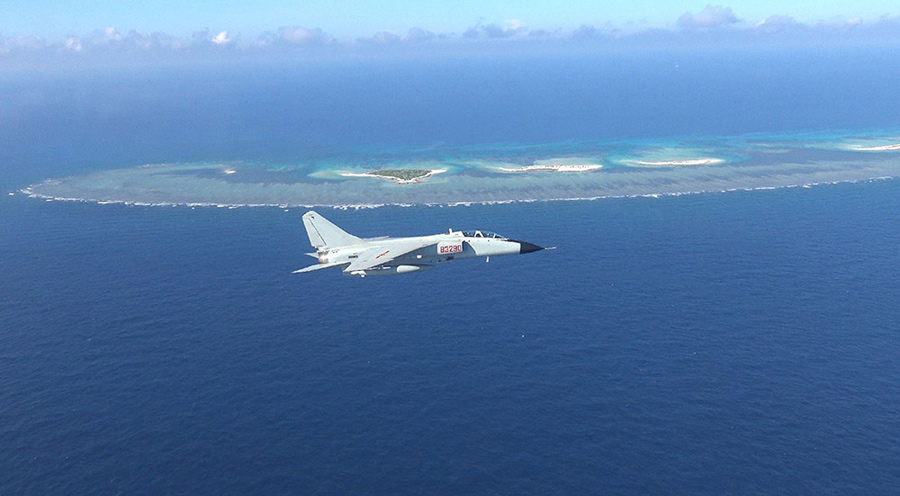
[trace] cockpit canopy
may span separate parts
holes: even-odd
[[[462,231],[463,236],[468,237],[474,237],[479,238],[483,237],[486,238],[507,239],[506,237],[496,233],[488,231],[481,231],[477,230],[475,231]]]

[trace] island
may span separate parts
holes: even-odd
[[[645,196],[765,189],[872,180],[900,177],[898,130],[881,137],[813,135],[801,140],[794,135],[770,136],[761,144],[758,136],[700,136],[694,142],[686,139],[673,146],[665,139],[655,146],[653,142],[565,142],[534,145],[502,144],[471,148],[449,148],[424,151],[415,147],[402,147],[385,151],[365,149],[344,152],[343,156],[274,164],[262,162],[183,162],[97,170],[80,175],[52,178],[20,189],[24,195],[49,201],[65,200],[134,205],[174,205],[228,207],[249,206],[333,206],[343,208],[368,208],[385,205],[460,205]],[[447,171],[438,181],[429,178]]]
[[[516,173],[531,172],[553,172],[557,173],[586,172],[601,169],[603,165],[595,164],[540,164],[536,165],[517,167],[497,167],[497,170],[504,172],[512,172]]]
[[[900,143],[892,144],[880,146],[859,146],[853,147],[850,149],[857,151],[871,151],[875,152],[886,151],[900,151]]]
[[[658,167],[672,167],[687,166],[710,165],[717,165],[725,162],[725,160],[717,158],[696,158],[698,159],[668,160],[653,161],[641,160],[623,160],[624,163],[635,166]]]
[[[362,173],[340,172],[340,175],[346,177],[372,177],[386,179],[398,184],[410,184],[422,182],[430,177],[447,171],[443,169],[383,169],[369,171]]]

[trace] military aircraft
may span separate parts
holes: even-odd
[[[464,258],[485,257],[487,261],[492,256],[532,253],[546,248],[531,243],[510,239],[488,231],[451,231],[447,233],[416,237],[393,238],[385,237],[364,239],[349,234],[314,211],[309,211],[302,217],[311,245],[318,251],[306,254],[318,259],[318,264],[294,271],[294,273],[304,273],[332,267],[342,267],[344,274],[362,277],[378,275],[391,275],[409,273],[433,268],[435,264]]]

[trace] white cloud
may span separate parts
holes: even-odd
[[[84,49],[80,39],[76,37],[68,37],[65,42],[65,49],[69,51],[76,52],[80,52]]]
[[[80,45],[87,45],[95,47],[117,46],[123,42],[123,35],[114,27],[108,27],[102,30],[98,30],[83,38],[71,37],[66,41],[73,41],[77,40]]]
[[[720,5],[708,5],[696,15],[688,11],[678,19],[677,25],[682,28],[715,28],[723,26],[736,24],[740,21],[735,15],[731,9]]]
[[[506,31],[507,30],[514,30],[527,29],[526,24],[522,21],[518,19],[511,19],[504,21]]]
[[[387,31],[381,31],[370,37],[357,40],[365,44],[389,45],[392,44],[414,44],[428,42],[439,37],[434,33],[417,27],[413,27],[403,36]]]
[[[115,27],[108,27],[104,29],[104,33],[109,40],[114,41],[122,41],[122,36],[119,32]]]
[[[574,40],[587,41],[595,41],[605,39],[613,39],[620,38],[626,35],[622,30],[609,27],[600,28],[590,25],[583,25],[568,35]]]
[[[763,19],[756,24],[755,27],[763,29],[772,32],[780,31],[788,26],[792,26],[797,24],[794,18],[788,16],[778,15],[772,15]]]
[[[863,24],[863,19],[854,17],[856,18],[846,18],[837,20],[833,25],[835,27],[840,30],[847,30],[854,29],[859,26]]]
[[[4,37],[0,36],[0,54],[6,54],[26,52],[27,53],[41,52],[47,49],[49,45],[46,39],[37,36],[19,37]]]
[[[321,45],[327,45],[336,43],[335,39],[318,28],[312,29],[299,26],[284,26],[279,28],[274,32],[265,32],[256,39],[255,43],[256,47],[284,46],[305,47]]]
[[[368,38],[360,38],[359,41],[365,43],[383,45],[401,43],[402,41],[402,37],[394,33],[387,31],[381,31]]]
[[[417,27],[414,27],[409,29],[409,30],[404,38],[404,41],[410,43],[418,43],[432,40],[437,37],[433,32],[422,29]]]
[[[760,47],[887,44],[900,44],[900,17],[884,16],[873,21],[854,18],[835,18],[812,24],[802,23],[783,15],[768,16],[755,23],[742,23],[729,8],[709,5],[696,14],[687,13],[678,19],[678,29],[621,30],[610,24],[596,26],[584,25],[574,30],[532,30],[521,20],[513,19],[497,23],[480,22],[463,33],[437,33],[413,26],[404,34],[383,31],[364,39],[339,41],[316,27],[285,26],[248,40],[224,31],[213,33],[206,29],[186,36],[174,36],[163,33],[131,31],[124,33],[111,26],[83,36],[72,35],[52,42],[40,37],[0,37],[0,61],[18,59],[22,61],[44,57],[48,60],[63,60],[78,52],[78,60],[108,61],[112,63],[174,59],[197,60],[209,57],[255,57],[257,53],[289,57],[317,50],[337,56],[368,46],[392,46],[401,51],[414,45],[428,46],[429,53],[438,53],[444,49],[476,51],[490,51],[501,45],[495,40],[502,40],[503,50],[516,46],[527,52],[533,48],[560,50],[590,48],[638,48],[715,46],[756,46]],[[138,59],[131,55],[146,54]]]
[[[319,28],[309,29],[301,27],[282,27],[277,30],[280,39],[293,45],[302,45],[307,46],[311,45],[332,43],[335,40],[330,36],[326,34]]]
[[[525,23],[517,19],[512,19],[499,23],[492,23],[484,25],[480,22],[466,31],[463,35],[464,38],[473,39],[483,38],[494,39],[500,39],[523,38],[529,34],[529,29]]]
[[[228,37],[228,31],[222,31],[214,37],[212,37],[210,41],[215,44],[221,46],[227,45],[233,42],[234,40]]]

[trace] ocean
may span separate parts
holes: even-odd
[[[832,185],[649,198],[321,211],[331,220],[357,236],[430,234],[452,229],[487,229],[556,249],[515,257],[460,261],[421,274],[360,280],[328,271],[291,275],[312,261],[299,209],[154,207],[40,201],[15,192],[45,178],[172,160],[292,160],[346,152],[348,146],[439,147],[501,142],[530,143],[601,136],[657,139],[722,130],[737,133],[896,127],[896,98],[889,98],[900,64],[874,64],[896,54],[748,54],[743,58],[670,54],[548,62],[538,67],[517,59],[404,63],[362,62],[323,69],[206,69],[4,76],[0,91],[16,97],[3,107],[2,162],[0,226],[0,494],[892,494],[900,484],[900,304],[900,182],[892,179]]]

